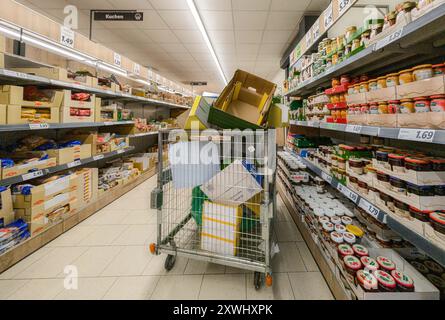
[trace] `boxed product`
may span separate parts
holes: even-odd
[[[10,167],[2,167],[2,179],[6,179],[38,170],[41,170],[52,167],[57,165],[57,162],[56,158],[41,159],[41,152],[26,152],[22,153],[13,153],[13,160],[17,162],[21,161],[24,163],[19,163],[14,165]]]
[[[422,97],[427,97],[437,95],[445,94],[445,76],[438,76],[427,79],[420,80],[396,86],[397,94],[397,100],[409,99],[413,98]]]
[[[152,155],[148,153],[144,153],[146,154],[136,154],[128,160],[132,161],[134,168],[137,168],[139,171],[144,172],[154,167],[154,159]]]
[[[40,123],[59,123],[59,107],[35,106],[8,105],[7,108],[7,124],[17,124]]]
[[[94,122],[101,122],[101,109],[102,99],[97,97],[96,96],[95,103],[95,110],[94,115],[95,113],[95,118]]]
[[[13,204],[12,200],[11,189],[10,188],[0,187],[0,220],[0,227],[3,227],[10,224],[11,223],[15,220],[15,215],[13,209]]]
[[[211,201],[231,206],[236,205],[240,205],[247,202],[252,198],[263,190],[262,185],[262,177],[256,171],[255,167],[245,161],[235,160],[235,161],[213,177],[207,182],[202,185],[201,189]]]
[[[94,109],[95,107],[95,95],[93,94],[81,92],[75,93],[70,90],[63,90],[63,97],[62,106],[65,107],[69,107],[85,109]]]
[[[57,158],[57,164],[60,165],[73,162],[74,161],[83,159],[91,157],[91,145],[87,144],[83,144],[81,145],[58,149],[50,149],[46,151],[51,158]]]
[[[67,107],[62,107],[60,110],[60,122],[63,123],[68,123],[89,122],[95,122],[95,108],[91,108]]]
[[[108,78],[93,78],[93,87],[96,88],[100,89],[105,90],[116,92],[120,92],[120,86]]]
[[[73,173],[79,177],[79,185],[78,192],[79,206],[82,206],[88,203],[97,199],[98,195],[98,168],[84,168]]]
[[[58,67],[51,67],[47,66],[49,67],[34,67],[14,68],[10,68],[10,69],[15,71],[24,73],[38,76],[50,79],[62,81],[71,81],[68,77],[68,71],[65,69]]]
[[[69,132],[63,137],[63,141],[73,141],[71,140],[79,141],[84,145],[89,145],[91,148],[91,154],[89,153],[82,153],[83,148],[82,148],[78,151],[81,152],[81,156],[88,155],[86,158],[97,154],[98,146],[98,136],[97,132],[93,132],[79,131],[76,130]]]
[[[228,206],[216,203],[205,201],[203,206],[202,215],[201,244],[201,249],[226,256],[236,256],[238,250],[240,234],[240,228],[242,216],[242,209],[238,206]]]
[[[203,130],[209,128],[208,119],[211,107],[203,97],[197,96],[189,113],[185,112],[179,121],[183,122],[182,128],[186,130]],[[186,120],[182,120],[185,116],[187,116]]]
[[[7,106],[5,105],[1,105],[0,103],[0,125],[4,125],[7,124]]]
[[[5,226],[0,228],[0,254],[1,254],[12,248],[18,244],[29,238],[30,234],[28,230],[28,224],[22,220],[18,220]]]
[[[58,91],[51,89],[41,89],[35,86],[25,86],[25,87],[9,85],[4,85],[0,87],[0,103],[8,105],[12,105],[26,107],[59,107],[62,105],[63,95],[62,91]]]
[[[254,128],[262,126],[266,123],[270,105],[276,88],[276,85],[266,80],[241,70],[237,70],[233,78],[215,102],[214,107],[220,111],[213,114],[209,115],[209,122],[219,127],[228,129],[233,128],[237,128],[241,129],[248,128]],[[246,122],[251,125],[246,127]]]

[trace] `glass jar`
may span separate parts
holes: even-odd
[[[358,49],[360,48],[361,44],[361,39],[354,39],[352,43],[351,53],[352,52],[353,52]]]
[[[392,211],[394,211],[394,201],[392,197],[384,193],[380,192],[379,193],[379,197],[381,201],[382,202],[383,202],[386,207]]]
[[[381,114],[387,114],[389,113],[388,108],[388,104],[385,102],[379,102],[378,109],[378,113]]]
[[[340,80],[337,78],[333,78],[331,82],[331,84],[333,88],[339,85],[340,85]]]
[[[388,162],[392,169],[392,171],[401,173],[405,172],[405,156],[400,154],[389,154],[388,157]]]
[[[408,182],[406,186],[407,194],[410,195],[415,195],[424,197],[433,196],[435,195],[435,190],[433,186],[419,186],[415,184],[409,183]]]
[[[346,41],[349,41],[357,30],[357,27],[355,26],[351,26],[347,28],[346,31],[345,38],[346,36]]]
[[[414,99],[414,104],[415,112],[418,113],[422,113],[429,112],[431,111],[430,106],[430,100],[424,97],[419,97]]]
[[[369,193],[369,188],[367,184],[367,183],[364,182],[359,180],[358,183],[358,191],[363,194],[366,195]]]
[[[413,68],[413,80],[416,81],[424,80],[429,79],[433,77],[433,69],[431,64],[423,64],[425,65],[420,65]]]
[[[422,171],[430,171],[432,170],[432,166],[431,162],[427,159],[418,158],[412,157],[406,157],[405,160],[405,167],[407,170],[411,170],[419,172]]]
[[[377,78],[377,87],[378,89],[382,89],[387,87],[386,82],[386,77],[384,76]]]
[[[390,100],[392,101],[388,101],[388,113],[393,114],[401,113],[400,112],[400,101],[398,100]]]
[[[340,79],[340,84],[343,85],[349,85],[349,84],[351,81],[350,77],[348,76],[350,75],[342,75]]]
[[[370,80],[369,83],[369,89],[370,93],[371,91],[375,91],[379,88],[378,87],[377,79],[372,79],[374,80]]]
[[[399,84],[401,85],[406,84],[412,82],[413,82],[413,73],[412,69],[405,69],[407,70],[400,71],[399,74]]]
[[[443,76],[445,73],[445,64],[437,64],[432,66],[433,70],[433,77]]]
[[[356,93],[354,89],[354,85],[348,85],[348,95],[351,95]]]
[[[409,205],[398,200],[394,199],[394,212],[400,216],[406,218],[410,219]]]
[[[338,168],[344,170],[346,169],[346,159],[339,157],[337,158],[338,162]]]
[[[409,209],[410,215],[414,218],[419,220],[423,222],[429,222],[429,215],[433,212],[431,211],[422,211],[414,207],[410,206]]]
[[[360,107],[361,114],[368,114],[369,112],[369,105],[365,103],[366,104],[361,104]]]
[[[378,104],[377,102],[374,102],[369,104],[369,114],[377,114],[379,113],[379,109]]]
[[[390,188],[390,182],[389,184],[390,179],[389,175],[386,174],[382,172],[378,171],[376,172],[377,178],[377,179],[381,185],[388,189]]]
[[[445,95],[435,95],[430,97],[431,101],[430,106],[431,111],[434,112],[445,112]]]
[[[365,93],[369,91],[369,82],[367,81],[365,82],[361,82],[360,85],[360,91],[358,92],[362,93]]]
[[[399,85],[398,73],[391,73],[393,74],[388,74],[386,77],[386,85],[389,89],[389,87],[393,87]]]
[[[400,113],[414,113],[415,111],[414,101],[411,99],[403,99],[401,100],[400,101]]]
[[[364,163],[363,162],[361,159],[358,159],[350,158],[348,162],[350,170],[356,174],[361,175],[363,174]]]

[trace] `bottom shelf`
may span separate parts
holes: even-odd
[[[337,300],[351,300],[351,296],[347,292],[343,286],[341,285],[336,276],[329,266],[327,261],[324,257],[320,249],[304,225],[302,221],[302,215],[300,215],[292,205],[292,201],[289,197],[281,183],[282,182],[277,182],[277,189],[283,201],[291,215],[306,243],[312,254],[332,293]]]
[[[113,190],[108,191],[101,196],[95,201],[90,203],[82,209],[76,212],[64,219],[52,225],[40,234],[30,238],[7,251],[1,256],[0,263],[0,274],[24,258],[45,245],[92,215],[98,211],[144,182],[156,174],[156,167],[144,173],[140,176],[127,184]]]

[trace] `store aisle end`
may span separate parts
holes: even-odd
[[[156,211],[150,208],[150,193],[156,184],[156,175],[45,246],[35,252],[0,275],[0,299],[189,299],[193,300],[200,299],[333,299],[332,295],[310,252],[292,220],[283,202],[279,198],[275,223],[274,237],[278,243],[280,251],[273,259],[273,286],[256,291],[253,285],[253,273],[247,271],[179,257],[173,269],[168,273],[164,268],[165,255],[154,256],[150,254],[147,246],[156,239]]]

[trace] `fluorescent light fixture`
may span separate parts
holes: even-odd
[[[0,21],[0,33],[2,33],[10,37],[15,39],[19,39],[20,37],[20,28],[13,25],[7,23],[3,21]]]
[[[110,72],[111,73],[116,74],[123,77],[128,77],[127,71],[123,69],[109,64],[101,61],[100,60],[97,64],[98,68],[104,71]]]
[[[227,80],[220,64],[213,47],[208,35],[201,18],[195,5],[194,0],[187,0],[187,3],[202,35],[209,50],[215,63],[216,64],[221,77],[225,85],[227,85]]]

